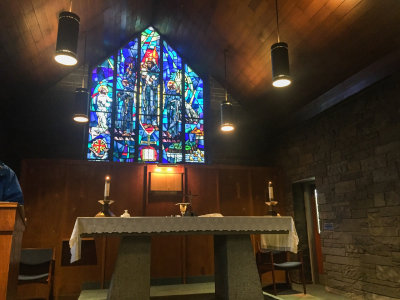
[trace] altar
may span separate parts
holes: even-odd
[[[274,234],[290,233],[293,229],[291,217],[255,216],[229,216],[227,217],[134,217],[130,218],[110,217],[99,218],[87,217],[77,218],[70,240],[71,254],[71,262],[77,261],[80,257],[81,237],[89,237],[107,235],[119,236],[122,238],[114,271],[108,293],[108,299],[150,299],[150,269],[151,235],[186,235],[209,234],[214,236],[215,288],[216,299],[223,299],[252,300],[264,299],[257,271],[254,254],[249,234],[276,233]]]

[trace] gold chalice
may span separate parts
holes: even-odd
[[[185,202],[183,203],[176,203],[176,205],[179,205],[180,212],[182,216],[182,218],[185,214],[187,210],[187,206],[191,204],[189,203],[185,203]]]

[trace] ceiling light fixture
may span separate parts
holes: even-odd
[[[225,99],[221,104],[221,128],[220,126],[221,131],[226,132],[230,132],[234,130],[233,115],[233,107],[232,103],[228,101],[227,82],[226,62],[226,58],[227,50],[224,51],[225,72]]]
[[[70,12],[64,11],[60,13],[59,18],[57,39],[56,48],[55,60],[59,63],[63,65],[72,66],[77,63],[77,49],[79,30],[79,26],[80,20],[79,16],[71,12],[72,6],[72,0],[71,2]]]
[[[86,49],[86,35],[85,33],[84,52],[84,56],[82,70],[82,87],[75,90],[75,97],[74,114],[73,118],[75,122],[80,123],[87,123],[89,122],[88,111],[88,106],[89,92],[87,88],[85,88],[85,75],[84,77],[85,71]]]
[[[278,43],[273,44],[271,47],[272,76],[272,83],[274,87],[285,87],[291,84],[291,79],[289,71],[289,61],[288,48],[288,44],[284,42],[280,42],[279,29],[278,6],[278,0],[275,0],[276,12],[276,19],[277,31]]]

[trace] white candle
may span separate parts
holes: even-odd
[[[108,176],[106,176],[105,181],[105,183],[104,196],[107,197],[109,196],[110,188],[110,177]]]
[[[268,182],[269,199],[271,202],[274,198],[273,191],[272,182]]]

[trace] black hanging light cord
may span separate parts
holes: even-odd
[[[225,78],[225,102],[228,102],[228,98],[227,85],[228,85],[227,82],[227,68],[226,59],[227,49],[225,49],[224,52],[224,66],[225,76],[224,74]]]
[[[87,35],[85,31],[84,36],[84,51],[83,64],[82,69],[83,67],[82,75],[83,73],[82,78],[82,88],[84,88],[85,75],[85,71],[86,55],[86,49]],[[71,2],[72,4],[72,1]]]
[[[278,7],[278,0],[275,0],[276,16],[277,33],[278,44],[280,41],[279,26],[279,22]]]

